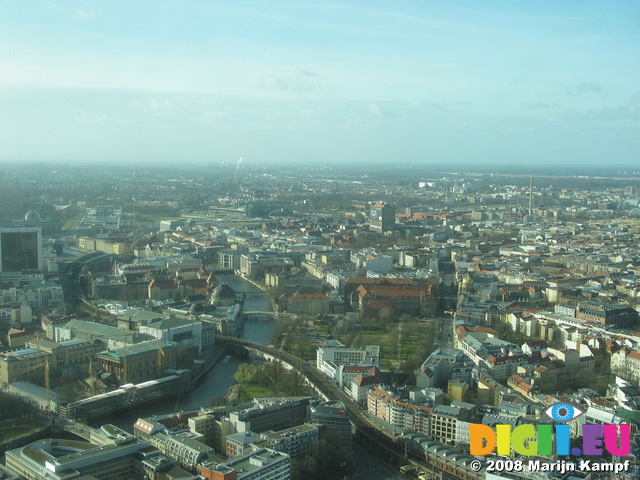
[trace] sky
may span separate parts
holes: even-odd
[[[637,0],[441,1],[370,0],[366,1],[70,0],[39,1],[1,0],[0,5],[0,162],[161,163],[188,165],[243,161],[245,165],[358,163],[420,165],[458,164],[485,165],[639,165],[640,145],[640,4]]]

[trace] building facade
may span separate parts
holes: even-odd
[[[10,272],[35,271],[43,271],[43,266],[42,231],[40,227],[24,227],[18,228],[4,227],[0,227],[0,273]]]
[[[120,480],[124,478],[143,478],[144,471],[139,460],[143,455],[142,451],[150,446],[149,442],[135,439],[127,443],[119,445],[98,445],[82,441],[45,439],[34,442],[24,447],[8,451],[6,455],[6,465],[9,470],[29,480],[40,480],[44,478],[56,480],[84,476],[106,480]]]
[[[396,208],[390,205],[379,203],[374,203],[369,206],[370,225],[371,229],[379,233],[391,231],[395,228],[395,224]]]
[[[207,480],[289,480],[290,476],[290,460],[289,455],[267,448],[263,448],[245,456],[237,457],[231,459],[223,464],[214,462],[206,462],[201,466],[200,475]]]
[[[339,401],[329,401],[311,408],[311,421],[319,426],[320,440],[325,440],[331,444],[335,450],[337,456],[347,459],[351,457],[352,451],[352,432],[351,423],[345,407],[343,403]]]
[[[157,341],[151,341],[127,346],[111,351],[105,351],[98,354],[99,369],[117,376],[121,383],[133,382],[138,383],[162,377],[165,370],[174,369],[176,365],[177,344],[173,342]]]

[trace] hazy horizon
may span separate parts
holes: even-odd
[[[509,2],[381,1],[344,3],[334,2],[247,1],[238,5],[220,1],[106,2],[72,0],[37,3],[10,0],[0,4],[0,162],[5,164],[26,162],[112,164],[234,164],[240,159],[252,166],[348,164],[493,167],[522,165],[522,169],[561,165],[568,168],[632,167],[638,164],[640,107],[639,4],[631,1],[577,1],[516,4]]]

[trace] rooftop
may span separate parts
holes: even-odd
[[[159,340],[152,341],[131,345],[110,351],[106,351],[100,352],[100,356],[106,357],[110,357],[119,361],[123,360],[126,352],[127,359],[139,355],[143,355],[157,352],[159,347],[164,351],[175,348],[177,344],[175,342],[171,342]]]

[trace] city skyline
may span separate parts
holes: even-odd
[[[0,5],[0,87],[1,163],[36,161],[87,163],[184,163],[237,162],[241,156],[248,165],[306,162],[319,163],[506,164],[527,162],[592,166],[602,164],[634,165],[639,144],[640,94],[637,85],[640,62],[633,52],[640,39],[637,5],[629,1],[515,5],[504,2],[463,3],[431,2],[419,6],[410,2],[337,3],[253,2],[231,5],[220,2],[96,2],[60,1],[37,4],[9,1]]]

